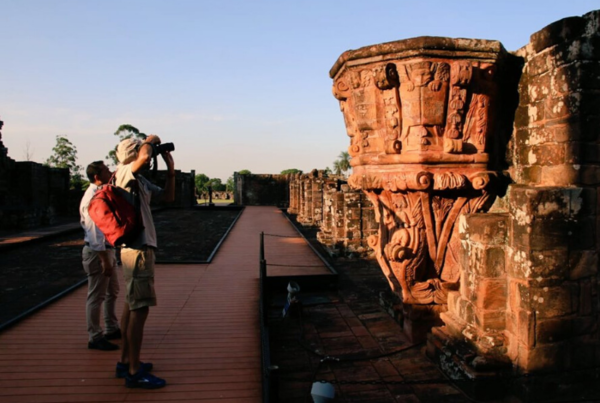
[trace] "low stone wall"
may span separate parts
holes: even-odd
[[[234,171],[234,203],[238,205],[259,206],[275,206],[286,209],[289,205],[289,182],[292,175],[270,174],[240,174]]]
[[[195,174],[194,170],[189,173],[176,170],[175,173],[175,201],[171,203],[167,203],[157,200],[152,200],[152,207],[166,207],[187,208],[197,204],[195,189]],[[163,170],[161,171],[157,171],[156,176],[148,173],[147,178],[158,186],[163,187],[166,182],[167,170]]]

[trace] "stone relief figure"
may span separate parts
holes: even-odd
[[[400,97],[403,106],[402,111],[403,130],[401,136],[403,148],[407,150],[440,150],[442,146],[442,140],[445,123],[445,111],[448,98],[449,70],[448,63],[439,63],[427,61],[401,65],[399,69],[400,75]]]

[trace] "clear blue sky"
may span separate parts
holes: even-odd
[[[308,170],[328,167],[349,144],[338,103],[331,94],[330,68],[342,52],[368,45],[426,35],[500,40],[509,52],[528,44],[530,34],[563,17],[579,16],[600,7],[600,0],[541,1],[513,0],[479,2],[443,1],[211,0],[170,1],[142,0],[0,0],[0,118],[5,122],[2,139],[12,159],[24,160],[28,150],[34,161],[43,162],[50,155],[57,135],[67,136],[77,148],[80,166],[104,157],[118,139],[112,134],[120,124],[129,123],[147,134],[155,133],[176,144],[175,158],[176,168],[226,180],[235,170],[248,169],[255,173],[278,173],[285,168]]]

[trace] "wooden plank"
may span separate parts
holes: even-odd
[[[77,290],[0,334],[0,402],[123,402],[127,401],[240,402],[262,402],[259,317],[258,319],[259,232],[294,236],[298,235],[278,209],[271,207],[247,207],[212,262],[207,265],[156,265],[157,307],[151,307],[145,331],[141,360],[153,362],[155,374],[167,380],[167,386],[161,390],[147,391],[124,388],[124,380],[115,378],[115,364],[121,356],[119,351],[105,352],[87,349],[87,336],[85,321],[85,286]],[[323,264],[301,238],[273,238],[266,241],[269,258],[286,264],[317,265]],[[119,316],[123,306],[121,295],[117,307]]]

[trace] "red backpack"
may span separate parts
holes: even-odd
[[[88,213],[98,228],[104,235],[107,242],[114,246],[133,241],[144,228],[142,222],[139,206],[139,198],[123,189],[114,185],[114,180],[115,174],[113,174],[110,180],[107,184],[100,186],[92,198],[88,206]]]

